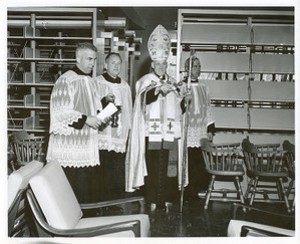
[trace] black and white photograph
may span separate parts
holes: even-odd
[[[149,2],[143,1],[113,2],[95,1],[26,1],[13,0],[5,2],[1,11],[1,55],[4,59],[1,66],[2,83],[1,94],[1,148],[4,161],[1,166],[1,226],[0,235],[1,243],[82,243],[153,242],[246,242],[271,240],[275,243],[295,243],[299,241],[297,214],[297,192],[296,165],[298,143],[296,107],[299,60],[299,3],[295,1],[225,1]]]

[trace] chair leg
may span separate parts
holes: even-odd
[[[247,189],[245,193],[245,198],[246,200],[249,199],[249,193],[251,192],[251,188],[253,184],[253,179],[251,178],[247,186]]]
[[[293,179],[292,178],[289,184],[288,188],[286,192],[288,199],[291,193],[292,194],[293,194],[292,191],[292,190],[294,187],[295,180]],[[291,211],[294,212],[295,210],[295,191],[294,193],[292,204]]]
[[[16,170],[14,163],[13,159],[12,161],[11,159],[10,162],[9,162],[11,166],[13,172],[14,171]]]
[[[215,177],[216,176],[212,175],[211,180],[209,184],[208,190],[206,194],[206,196],[204,208],[206,210],[208,209],[209,199],[210,201],[211,194],[213,187],[215,179]]]
[[[238,192],[241,203],[244,204],[244,197],[241,186],[240,181],[238,175],[236,178],[235,176],[237,190]]]
[[[281,191],[284,198],[285,204],[288,212],[291,212],[287,196],[286,191],[284,187],[283,181],[282,178],[279,178],[279,183],[281,187]]]
[[[276,183],[278,196],[279,200],[283,200],[283,196],[280,183],[278,180]]]
[[[258,182],[258,178],[254,178],[256,179],[252,179],[254,180],[253,185],[253,186],[251,194],[251,198],[249,203],[250,207],[253,203],[255,196],[256,189]]]
[[[292,179],[289,184],[287,192],[287,195],[289,198],[289,194],[290,195],[294,185],[294,179]]]

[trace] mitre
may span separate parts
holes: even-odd
[[[148,40],[148,48],[149,54],[153,62],[154,61],[167,60],[168,56],[169,56],[171,43],[170,41],[170,37],[168,32],[162,25],[158,25],[153,31],[150,36]]]

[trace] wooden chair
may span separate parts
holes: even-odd
[[[79,204],[69,182],[64,172],[58,162],[53,161],[49,163],[37,174],[30,180],[30,188],[27,192],[27,197],[33,213],[39,237],[127,237],[147,237],[150,233],[150,225],[149,216],[145,214],[138,214],[111,216],[89,217],[83,217],[83,209],[98,209],[107,206],[136,202],[140,204],[143,211],[144,201],[143,197],[135,197],[118,200],[88,204]]]
[[[16,157],[16,162],[18,167],[24,166],[25,165],[33,160],[43,161],[43,151],[44,137],[40,136],[33,136],[29,134],[25,131],[19,131],[21,132],[14,133],[12,136],[11,144]]]
[[[31,177],[35,174],[43,167],[43,163],[37,161],[33,161],[17,170],[12,172],[8,177],[8,221],[8,237],[19,237],[24,235],[24,232],[28,230],[28,206],[25,195],[26,191],[28,187],[28,182]]]
[[[242,145],[244,160],[247,170],[247,176],[250,178],[245,196],[246,199],[249,200],[250,207],[254,201],[266,202],[270,203],[281,202],[285,203],[287,211],[290,212],[290,209],[286,191],[283,182],[289,176],[289,172],[285,166],[285,155],[284,151],[279,149],[280,144],[265,144],[255,145],[248,140],[250,139],[243,139]],[[270,198],[271,194],[274,195],[278,195],[278,199],[274,199]],[[261,198],[256,197],[258,194],[264,196]]]
[[[210,174],[211,178],[206,194],[205,199],[205,204],[204,209],[207,209],[210,200],[233,201],[239,201],[244,204],[244,198],[240,182],[242,177],[245,173],[242,162],[240,159],[240,150],[237,150],[241,143],[222,144],[216,145],[212,143],[207,139],[201,139],[201,147],[206,167],[207,172]],[[215,189],[215,181],[227,181],[234,183],[235,189]],[[221,196],[211,196],[215,193],[221,193]],[[236,198],[228,195],[232,193],[236,194]]]
[[[285,150],[287,152],[285,153],[287,166],[289,173],[290,180],[289,185],[287,191],[287,195],[289,198],[290,194],[292,194],[294,195],[291,209],[293,211],[295,211],[295,145],[291,143],[287,140],[286,139],[283,143],[283,150]]]

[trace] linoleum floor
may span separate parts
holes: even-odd
[[[192,201],[185,202],[182,209],[182,214],[179,210],[179,203],[175,203],[169,210],[168,212],[158,211],[153,212],[146,210],[149,215],[151,223],[151,237],[227,237],[227,227],[233,215],[233,202],[227,202],[211,201],[207,210],[204,210],[204,199],[196,199]],[[287,214],[284,204],[262,203],[257,203],[256,206],[262,209],[279,213]],[[290,229],[294,224],[287,223],[288,227],[283,223],[278,223]],[[257,218],[262,218],[262,215],[252,215],[253,221]],[[264,219],[266,223],[270,222],[274,223],[274,220]]]

